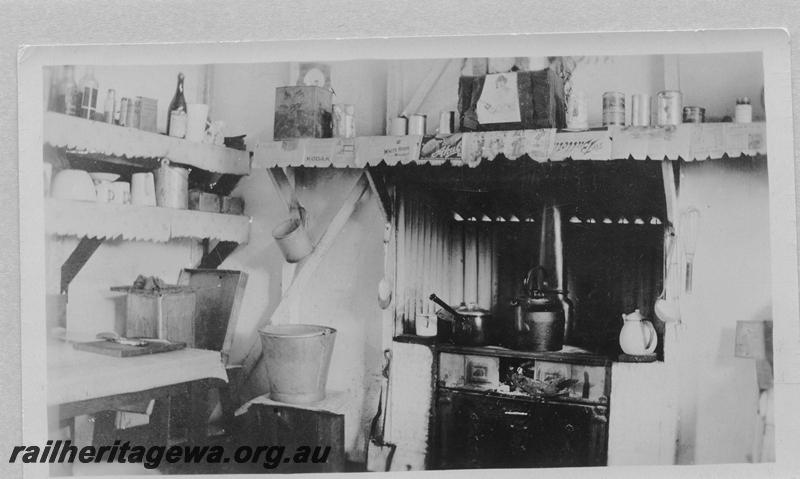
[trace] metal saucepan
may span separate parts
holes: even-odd
[[[455,344],[465,346],[484,346],[490,344],[491,336],[491,328],[493,327],[492,314],[474,304],[467,305],[463,304],[454,309],[433,293],[429,298],[443,308],[444,312],[436,315],[440,321],[438,332],[439,339],[446,340],[452,340]]]

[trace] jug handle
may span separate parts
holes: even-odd
[[[649,321],[643,321],[645,328],[647,331],[648,339],[646,348],[644,353],[651,354],[654,352],[656,348],[658,343],[658,339],[654,325]]]

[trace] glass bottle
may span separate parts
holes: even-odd
[[[184,138],[186,133],[187,111],[187,106],[184,94],[184,74],[179,72],[175,94],[169,105],[167,116],[167,132],[169,136]]]
[[[97,113],[98,89],[98,83],[94,77],[93,72],[93,68],[89,67],[86,73],[82,78],[80,82],[81,101],[80,106],[80,116],[89,119],[94,119]]]
[[[78,115],[79,109],[79,93],[77,84],[74,78],[74,66],[69,65],[64,67],[64,73],[58,95],[59,95],[59,111],[62,113],[73,116]]]

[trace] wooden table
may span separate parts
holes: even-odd
[[[73,444],[86,445],[93,443],[95,421],[93,416],[104,411],[112,411],[130,404],[154,399],[158,402],[151,417],[152,445],[166,445],[169,439],[169,412],[172,399],[179,396],[188,397],[189,423],[187,440],[192,443],[201,443],[206,435],[206,419],[203,414],[207,389],[226,385],[227,377],[219,352],[186,348],[182,350],[137,357],[117,358],[94,353],[74,350],[71,345],[63,343],[49,343],[48,348],[48,374],[47,395],[48,413],[51,425],[75,418]]]

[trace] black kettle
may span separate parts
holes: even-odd
[[[562,290],[548,290],[545,282],[547,271],[543,266],[537,266],[529,271],[523,280],[524,294],[512,300],[511,305],[514,309],[513,322],[507,342],[514,349],[540,352],[545,351],[557,351],[563,349],[566,323],[566,315],[565,308],[571,308],[571,303],[567,297],[567,292]],[[534,285],[534,277],[536,273],[536,282]]]

